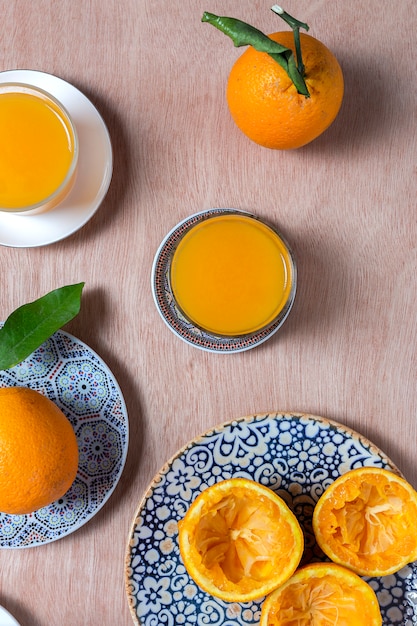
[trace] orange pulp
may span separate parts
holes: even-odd
[[[173,256],[171,271],[171,283],[176,302],[186,317],[199,327],[218,335],[237,336],[255,332],[271,323],[284,308],[290,297],[294,279],[294,270],[289,250],[277,233],[262,222],[250,216],[233,214],[227,214],[212,217],[202,221],[188,231],[181,240]]]
[[[54,101],[29,91],[19,90],[18,84],[15,91],[6,91],[0,94],[0,207],[5,210],[18,211],[33,207],[46,200],[57,191],[64,182],[69,172],[74,156],[74,133],[64,113]]]

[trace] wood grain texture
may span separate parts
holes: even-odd
[[[126,468],[114,495],[97,516],[78,532],[53,544],[29,550],[2,550],[0,600],[24,626],[127,626],[132,623],[124,590],[124,551],[137,504],[155,473],[184,443],[212,426],[237,417],[263,411],[302,411],[335,419],[364,434],[385,451],[417,488],[416,277],[417,273],[415,67],[414,25],[417,11],[414,0],[397,2],[393,18],[374,0],[353,7],[345,1],[287,1],[285,8],[310,24],[310,33],[323,41],[339,58],[345,77],[345,99],[338,119],[322,137],[299,151],[284,153],[260,148],[241,135],[230,119],[225,100],[226,77],[239,52],[226,37],[200,19],[204,10],[246,19],[267,32],[282,28],[264,2],[221,1],[81,0],[51,2],[47,0],[1,0],[0,69],[36,69],[56,74],[82,90],[97,107],[108,125],[114,150],[114,173],[110,190],[99,211],[85,227],[62,242],[38,249],[0,248],[0,318],[4,320],[14,308],[66,283],[86,281],[81,313],[66,329],[92,347],[109,365],[121,385],[129,411],[131,439]],[[277,224],[291,242],[298,262],[299,288],[293,312],[280,333],[257,349],[234,355],[212,355],[189,347],[168,331],[155,308],[149,284],[153,256],[166,233],[180,220],[194,212],[215,206],[249,209]]]

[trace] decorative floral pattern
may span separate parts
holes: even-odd
[[[19,548],[36,546],[54,541],[75,531],[92,518],[110,497],[117,484],[123,469],[127,453],[128,439],[128,419],[125,404],[120,389],[111,372],[99,357],[87,346],[64,331],[58,331],[29,357],[14,368],[0,372],[0,386],[23,386],[32,388],[46,395],[58,405],[71,422],[77,436],[79,451],[79,468],[77,476],[69,491],[59,500],[31,514],[21,516],[0,514],[0,548]]]
[[[240,476],[255,480],[275,490],[291,507],[302,525],[305,537],[304,563],[325,558],[316,545],[312,528],[312,515],[315,503],[327,486],[336,478],[350,469],[363,465],[383,467],[399,472],[393,463],[368,440],[336,422],[302,414],[270,414],[249,416],[214,429],[190,443],[173,458],[155,478],[136,515],[126,557],[126,579],[129,603],[134,621],[141,626],[181,625],[242,626],[260,624],[260,602],[227,603],[212,597],[201,590],[188,575],[181,560],[178,544],[178,523],[198,494],[208,486],[225,479]],[[378,595],[384,626],[417,626],[417,562],[390,576],[368,579]]]
[[[296,265],[290,247],[285,243],[290,253],[293,265],[293,288],[287,303],[278,318],[267,327],[255,333],[239,337],[224,337],[215,335],[196,326],[185,318],[175,301],[171,285],[170,272],[172,257],[179,242],[186,232],[202,221],[221,214],[244,214],[255,219],[260,218],[250,213],[235,209],[216,208],[194,214],[181,222],[166,236],[156,254],[152,272],[152,286],[155,303],[161,316],[170,329],[183,340],[196,347],[211,352],[235,352],[248,350],[264,342],[280,328],[288,316],[294,301],[296,289]],[[282,234],[277,233],[282,240]]]

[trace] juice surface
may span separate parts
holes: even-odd
[[[8,92],[0,94],[0,207],[12,210],[16,210],[36,204],[46,199],[57,190],[64,181],[72,162],[74,151],[74,139],[70,128],[55,103],[49,101],[28,93]]]
[[[171,282],[174,295],[181,310],[196,325],[216,334],[236,336],[255,332],[272,322],[288,301],[292,285],[292,265],[288,249],[276,233],[266,225],[251,217],[232,214],[216,216],[201,222],[187,232],[174,253],[171,268]]]

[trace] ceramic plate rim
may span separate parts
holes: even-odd
[[[249,423],[267,418],[274,419],[304,419],[323,426],[328,426],[343,434],[350,439],[361,442],[367,448],[372,456],[378,457],[382,464],[399,475],[404,476],[397,466],[380,448],[369,439],[354,429],[331,418],[327,418],[306,412],[270,411],[251,414],[225,421],[207,429],[183,445],[166,461],[152,478],[139,501],[131,524],[126,545],[124,567],[125,591],[131,616],[136,626],[143,626],[144,622],[138,617],[133,603],[134,597],[130,590],[131,580],[129,570],[131,566],[132,552],[132,547],[131,543],[142,511],[146,503],[152,496],[154,490],[172,466],[175,461],[207,437],[214,434],[219,433],[239,423]]]
[[[188,345],[207,352],[222,354],[238,353],[252,349],[260,345],[269,339],[281,328],[288,317],[295,301],[297,286],[297,265],[292,248],[284,235],[273,225],[263,218],[249,211],[235,208],[223,208],[215,207],[196,212],[186,217],[176,224],[165,236],[158,247],[153,260],[151,274],[151,286],[154,303],[160,316],[168,328],[178,337]],[[264,328],[250,335],[235,338],[217,337],[213,334],[200,329],[185,319],[174,303],[172,298],[170,303],[164,303],[165,297],[159,294],[165,294],[166,270],[169,266],[169,253],[165,264],[161,259],[166,249],[170,247],[172,239],[178,234],[186,232],[195,225],[207,218],[228,214],[234,214],[250,217],[266,225],[274,231],[282,240],[289,252],[293,269],[293,287],[288,301],[281,312],[279,318]]]
[[[16,619],[14,617],[5,607],[1,606],[0,607],[0,626],[20,626]],[[6,618],[6,621],[3,620]]]
[[[305,418],[314,420],[320,423],[328,424],[345,433],[353,439],[359,439],[365,443],[371,450],[375,450],[378,455],[385,460],[398,475],[403,476],[400,470],[389,457],[370,440],[366,436],[362,435],[357,431],[335,420],[304,412],[272,411],[259,413],[249,414],[244,416],[221,422],[209,428],[190,440],[182,446],[172,455],[168,459],[159,469],[148,484],[137,506],[131,528],[132,531],[135,526],[137,518],[145,502],[159,481],[159,477],[165,473],[167,468],[171,466],[174,461],[181,456],[193,445],[204,439],[211,433],[221,431],[229,427],[235,423],[250,421],[256,418],[260,418],[271,416]]]
[[[119,460],[120,466],[116,476],[111,486],[106,492],[99,504],[95,506],[94,510],[80,520],[76,520],[73,526],[64,530],[59,536],[26,545],[3,545],[0,537],[0,550],[20,550],[33,548],[60,540],[70,535],[78,530],[93,519],[98,512],[102,509],[109,500],[117,486],[123,473],[127,458],[129,443],[129,421],[126,403],[119,384],[109,367],[102,358],[90,346],[67,331],[61,329],[55,332],[52,337],[58,335],[62,335],[70,339],[76,345],[81,345],[87,354],[95,358],[111,380],[120,402],[121,413],[124,417],[125,437],[125,443]]]
[[[47,246],[67,238],[83,227],[95,214],[105,197],[110,186],[113,170],[113,152],[109,132],[103,118],[95,106],[83,92],[67,81],[53,74],[37,70],[23,69],[12,69],[0,71],[0,84],[6,82],[18,82],[42,88],[60,101],[68,111],[72,118],[78,134],[80,143],[79,163],[74,184],[67,197],[51,211],[30,216],[0,213],[0,245],[7,247],[26,248]],[[104,147],[104,155],[99,157],[103,161],[100,165],[92,157],[98,150],[96,143],[87,137],[86,130],[82,128],[82,117],[74,119],[76,105],[83,108],[83,117],[89,115],[95,124],[93,130],[96,138],[100,140],[100,156]],[[96,170],[96,175],[99,179],[90,191],[94,197],[84,200],[76,195],[81,193],[81,185],[89,181],[92,170]],[[1,225],[8,226],[8,237],[1,233]],[[22,231],[22,226],[26,227],[25,234],[27,241],[18,236]],[[45,237],[44,231],[49,227],[51,234]],[[39,232],[33,228],[33,224],[39,228]],[[57,91],[62,93],[57,98]],[[24,220],[30,220],[26,225]]]

